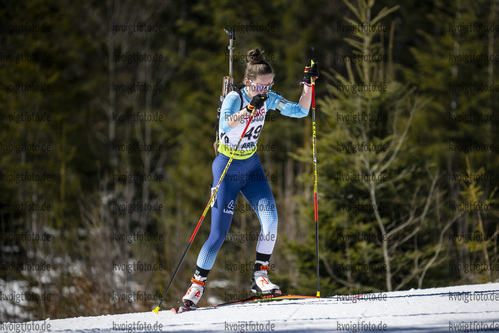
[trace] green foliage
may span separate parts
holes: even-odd
[[[223,76],[228,72],[228,39],[223,29],[236,28],[234,76],[238,86],[243,80],[246,50],[260,46],[276,72],[274,89],[290,101],[297,101],[303,88],[299,85],[312,45],[322,73],[317,83],[317,114],[321,295],[328,295],[495,280],[497,274],[484,266],[475,272],[451,271],[455,264],[497,265],[497,210],[454,209],[478,203],[497,205],[497,178],[489,178],[499,166],[497,151],[450,151],[450,144],[497,143],[499,122],[476,120],[494,114],[498,94],[488,91],[461,91],[466,82],[494,83],[497,76],[494,61],[453,61],[453,56],[496,52],[496,35],[481,31],[457,31],[453,28],[469,22],[495,22],[495,2],[393,1],[271,1],[252,6],[242,2],[217,1],[102,1],[22,0],[1,5],[0,62],[0,263],[51,265],[51,271],[0,269],[0,289],[22,286],[24,292],[48,297],[43,300],[14,305],[16,313],[0,308],[1,321],[39,319],[151,310],[158,303],[209,197],[216,111]],[[310,118],[294,119],[271,113],[258,143],[270,148],[259,153],[279,208],[279,238],[272,257],[272,280],[289,292],[313,294],[316,287],[311,126]],[[231,264],[245,264],[254,260],[256,240],[240,242],[227,240],[218,255],[202,305],[247,293],[251,271],[229,269]],[[182,297],[194,269],[198,251],[209,234],[210,218],[208,214],[164,303],[174,304]],[[231,235],[257,234],[260,228],[255,213],[245,210],[234,214]],[[122,270],[119,265],[138,262],[162,266],[155,270]],[[51,148],[8,152],[9,146],[24,143]],[[139,23],[161,28],[156,33],[127,30]],[[49,235],[47,242],[14,236],[27,234]],[[11,91],[24,85],[44,87],[41,91]],[[137,292],[148,295],[151,300],[127,302]],[[154,61],[133,61],[134,53],[156,57]],[[152,212],[134,208],[137,203],[156,205]],[[38,116],[38,120],[9,120],[25,114]],[[16,32],[25,22],[41,29]],[[385,149],[362,152],[363,143]],[[137,91],[138,82],[158,88]],[[148,151],[135,149],[137,145],[162,147]],[[156,117],[154,121],[134,120],[136,116]],[[20,209],[20,203],[47,209]],[[27,174],[38,181],[14,180]],[[370,25],[374,31],[351,28]],[[237,206],[244,207],[246,201],[240,196]]]

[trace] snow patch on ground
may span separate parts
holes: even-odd
[[[152,312],[123,314],[38,321],[23,323],[0,323],[0,332],[95,332],[268,332],[438,332],[482,332],[499,331],[499,282],[489,284],[461,286],[358,295],[339,295],[316,299],[286,300],[275,302],[250,303],[218,308],[205,308],[176,315],[165,306],[158,314]]]

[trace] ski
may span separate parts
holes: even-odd
[[[199,309],[205,310],[208,309],[214,309],[226,306],[228,306],[248,303],[267,302],[286,300],[313,299],[318,299],[321,297],[314,296],[291,294],[286,294],[279,291],[279,292],[268,294],[256,294],[244,299],[227,302],[199,308],[194,306],[190,307],[180,306],[179,309],[172,308],[171,311],[177,314],[185,312],[192,311]]]
[[[313,298],[319,298],[315,296],[300,295],[292,294],[287,294],[280,292],[281,293],[267,294],[259,294],[253,295],[245,299],[227,302],[210,306],[213,308],[215,308],[232,305],[255,302],[266,302],[284,300],[308,299]]]

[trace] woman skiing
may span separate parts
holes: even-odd
[[[214,187],[220,177],[239,140],[252,112],[256,109],[254,116],[245,134],[241,143],[213,201],[211,209],[211,227],[210,234],[199,253],[196,265],[196,270],[186,293],[182,299],[184,304],[178,311],[184,311],[194,308],[203,294],[208,274],[213,266],[218,252],[228,232],[231,223],[238,194],[241,192],[258,216],[261,225],[261,229],[256,248],[256,258],[251,281],[251,291],[257,293],[273,293],[279,290],[279,286],[271,282],[268,277],[269,263],[277,237],[278,216],[273,195],[256,151],[258,138],[264,125],[266,112],[274,110],[286,116],[300,118],[308,115],[312,97],[311,80],[319,76],[317,64],[312,61],[305,68],[302,93],[298,103],[290,102],[271,90],[274,83],[274,70],[263,58],[263,52],[256,48],[247,52],[247,64],[244,81],[245,85],[239,92],[233,91],[227,95],[222,105],[219,124],[219,139],[218,154],[212,165]]]

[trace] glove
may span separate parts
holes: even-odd
[[[313,59],[309,61],[311,62],[305,66],[303,82],[309,84],[311,84],[312,80],[313,77],[315,81],[319,76],[319,71],[317,62]]]
[[[255,109],[259,110],[262,106],[263,107],[265,101],[267,100],[268,96],[267,94],[257,94],[259,95],[255,95],[250,102],[246,107],[249,113],[250,112],[251,113]]]

